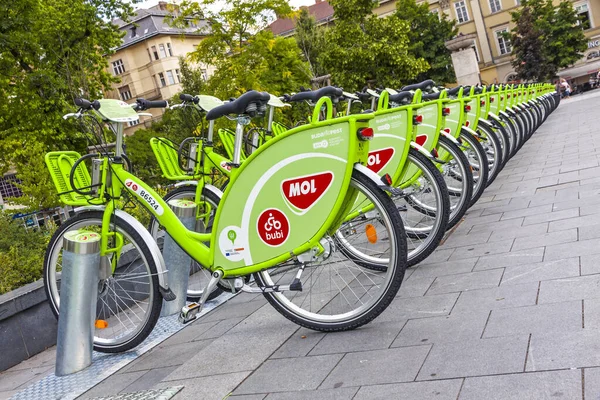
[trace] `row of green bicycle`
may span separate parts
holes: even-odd
[[[62,202],[75,208],[75,215],[61,225],[51,240],[44,261],[44,284],[52,311],[58,316],[60,305],[60,281],[63,235],[72,230],[92,230],[101,234],[101,267],[94,343],[96,351],[121,352],[137,346],[149,335],[159,318],[162,301],[174,301],[161,248],[167,234],[191,259],[187,298],[193,302],[182,310],[181,321],[191,322],[206,302],[224,291],[263,293],[269,303],[287,318],[304,327],[324,331],[352,330],[373,320],[394,300],[403,280],[405,269],[423,260],[435,250],[447,230],[458,223],[504,166],[559,104],[552,85],[541,84],[439,88],[430,80],[398,90],[368,90],[352,94],[331,86],[280,98],[253,90],[227,103],[208,95],[181,95],[182,103],[170,107],[190,109],[202,113],[209,126],[206,132],[177,144],[163,138],[153,138],[150,143],[165,177],[176,182],[164,198],[134,175],[123,148],[124,125],[138,120],[146,109],[167,107],[166,102],[139,99],[132,105],[116,100],[77,100],[78,111],[64,118],[75,118],[92,138],[114,135],[115,149],[109,149],[104,138],[98,141],[96,153],[83,156],[75,152],[51,152],[45,158]],[[307,102],[313,109],[308,122],[290,129],[275,121],[276,108],[288,105]],[[197,212],[194,229],[186,229],[169,206],[173,200],[193,200]],[[214,120],[225,117],[235,121],[236,131],[217,130],[227,156],[214,152]],[[150,227],[145,227],[126,211],[134,201],[153,215]],[[253,119],[266,116],[266,127],[251,126]]]

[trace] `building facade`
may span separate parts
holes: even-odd
[[[516,76],[511,64],[512,43],[502,37],[502,33],[510,30],[514,27],[510,13],[520,7],[520,0],[420,0],[428,3],[430,11],[439,14],[444,13],[450,18],[456,20],[459,33],[466,34],[477,34],[474,50],[479,64],[481,79],[483,83],[501,83],[513,81]],[[558,73],[568,79],[575,85],[589,81],[590,75],[600,70],[600,0],[570,0],[578,13],[584,20],[584,32],[588,40],[588,49],[582,59],[572,67]],[[379,6],[374,10],[379,16],[386,16],[396,11],[396,0],[379,1]],[[555,4],[559,4],[559,0],[554,0]]]
[[[104,95],[108,98],[120,99],[129,103],[134,102],[136,98],[144,98],[148,100],[167,100],[181,90],[181,76],[179,58],[192,52],[208,33],[208,26],[204,20],[197,23],[190,19],[186,28],[181,29],[172,27],[168,24],[168,19],[172,14],[166,2],[160,2],[157,6],[147,9],[137,10],[135,16],[130,21],[126,22],[119,20],[113,21],[125,35],[121,44],[110,58],[109,63],[109,71],[120,79],[119,83],[113,85],[113,89]],[[130,135],[143,124],[149,125],[152,120],[159,119],[165,111],[161,109],[152,109],[153,118],[142,117],[141,122],[130,125],[124,132]],[[197,65],[195,67],[201,68],[207,78],[212,72],[209,66]]]

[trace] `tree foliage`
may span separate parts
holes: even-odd
[[[422,58],[429,64],[430,68],[416,76],[413,80],[419,82],[427,79],[431,79],[442,84],[456,81],[451,56],[451,51],[445,47],[445,42],[455,37],[458,32],[455,20],[449,20],[445,13],[441,13],[441,19],[437,14],[431,13],[427,2],[417,4],[415,0],[397,0],[396,11],[393,17],[407,22],[409,26],[408,34],[409,46],[408,52],[417,59]]]
[[[0,13],[3,17],[0,26],[0,173],[16,167],[23,182],[22,188],[25,194],[20,200],[33,209],[43,208],[56,205],[57,197],[42,160],[46,151],[64,149],[84,149],[86,143],[76,133],[76,126],[65,122],[61,116],[74,110],[73,99],[82,95],[94,98],[100,97],[103,89],[108,88],[114,79],[106,70],[107,58],[120,43],[121,35],[116,26],[106,21],[116,17],[126,17],[132,11],[130,2],[123,0],[21,0],[17,2],[0,2]]]
[[[427,70],[429,66],[423,58],[417,58],[409,52],[409,24],[397,18],[380,18],[371,12],[375,4],[372,0],[329,0],[334,9],[335,21],[334,26],[328,29],[325,34],[326,47],[323,51],[322,62],[327,71],[332,74],[334,82],[350,90],[361,88],[370,81],[375,81],[377,85],[393,87],[399,87],[414,79],[417,75]]]
[[[507,36],[512,40],[514,57],[513,64],[517,73],[521,79],[530,80],[545,80],[553,78],[559,69],[570,66],[581,58],[586,48],[586,39],[582,29],[583,25],[578,23],[578,16],[569,1],[561,1],[557,7],[553,5],[552,0],[523,0],[521,9],[511,13],[515,26]]]
[[[308,12],[307,8],[304,7],[299,10],[296,21],[296,29],[294,37],[298,46],[302,53],[304,60],[307,62],[310,69],[311,79],[328,74],[321,62],[321,54],[323,50],[327,45],[324,35],[324,30],[318,27],[315,18]]]

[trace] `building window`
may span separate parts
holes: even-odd
[[[574,7],[578,16],[579,20],[577,24],[582,25],[584,30],[590,29],[592,27],[590,14],[589,7],[587,3],[582,3],[584,4],[579,4]]]
[[[134,121],[129,121],[128,124],[129,127],[135,126],[139,124],[139,119]]]
[[[505,38],[503,34],[508,33],[508,28],[504,28],[495,32],[498,44],[499,51],[500,55],[503,55],[508,54],[512,52],[512,46],[509,39]]]
[[[158,74],[160,81],[162,87],[166,86],[166,83],[165,78],[163,73],[158,73]]]
[[[464,0],[463,1],[459,1],[454,3],[457,19],[459,23],[463,23],[469,21],[469,18],[466,5]]]
[[[166,58],[167,56],[165,50],[164,44],[160,44],[159,47],[159,51],[161,59],[162,58]]]
[[[180,70],[179,69],[175,69],[175,73],[178,84],[179,83],[181,82],[180,74]]]
[[[123,63],[121,59],[118,60],[113,62],[112,63],[114,75],[119,75],[125,72],[124,64]]]
[[[156,46],[152,46],[152,48],[151,46],[152,52],[156,61],[157,59],[158,61],[159,57],[158,53],[156,47]]]
[[[130,89],[128,85],[127,85],[120,88],[119,89],[121,99],[124,101],[131,99],[132,97]]]
[[[170,43],[166,43],[167,49],[169,56],[173,56],[173,54],[172,50],[171,45]]]
[[[501,10],[502,9],[501,2],[500,0],[489,0],[490,7],[491,13],[495,13]]]
[[[478,63],[481,62],[480,59],[478,51],[476,44],[475,43],[472,47],[472,49],[473,49],[475,53],[476,59]]]
[[[173,72],[169,70],[170,71],[166,71],[167,78],[169,85],[171,85],[175,84]]]
[[[0,197],[7,201],[8,198],[14,198],[23,196],[22,191],[21,191],[18,186],[22,181],[16,177],[16,174],[8,174],[4,176],[0,175]]]
[[[147,51],[150,62],[152,62],[152,57],[150,51],[150,49],[147,49]]]
[[[136,29],[136,27],[132,27],[131,30],[131,38],[133,38],[137,36]]]

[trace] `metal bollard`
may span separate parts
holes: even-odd
[[[187,290],[191,265],[192,260],[175,242],[167,233],[164,237],[163,254],[168,271],[168,280],[171,291],[176,295],[176,299],[169,302],[163,301],[161,316],[166,316],[180,313],[182,308],[186,305]],[[194,230],[196,223],[196,203],[190,200],[177,199],[168,201],[169,205],[186,228],[190,230]]]
[[[68,232],[64,235],[63,244],[61,285],[60,290],[60,308],[57,338],[57,351],[55,369],[55,376],[62,376],[74,373],[84,369],[90,365],[92,361],[93,342],[98,290],[100,259],[100,234],[81,230]]]

